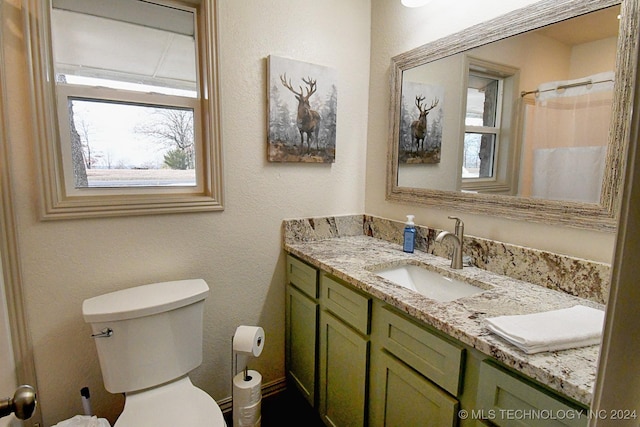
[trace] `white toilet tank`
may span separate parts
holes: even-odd
[[[202,363],[202,330],[204,301],[210,289],[202,278],[151,284],[122,290],[88,299],[83,302],[82,310],[85,321],[91,325],[97,349],[105,387],[111,393],[131,392],[155,386],[175,379],[187,374]]]

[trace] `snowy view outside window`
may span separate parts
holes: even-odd
[[[193,122],[193,110],[166,108],[82,99],[71,99],[69,103],[74,116],[70,126],[74,125],[82,145],[83,159],[87,176],[87,187],[148,186],[180,185],[192,186],[196,185]],[[82,187],[78,183],[76,176],[76,187]]]
[[[481,134],[473,133],[465,133],[464,142],[463,173],[462,171],[462,178],[477,178],[480,164],[479,153],[480,152]],[[467,118],[467,123],[470,121]]]

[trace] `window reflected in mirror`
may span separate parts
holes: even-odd
[[[470,71],[468,80],[465,125],[465,133],[463,145],[463,162],[462,179],[485,178],[490,178],[494,177],[493,168],[496,156],[496,146],[499,140],[500,126],[500,113],[502,102],[502,78],[471,72]]]

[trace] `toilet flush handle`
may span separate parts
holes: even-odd
[[[106,328],[101,331],[101,332],[94,334],[91,335],[92,338],[108,338],[112,336],[113,334],[113,330],[110,328]]]

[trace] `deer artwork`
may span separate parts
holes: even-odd
[[[420,113],[418,120],[412,122],[411,126],[413,142],[416,144],[417,148],[416,149],[418,153],[419,149],[422,144],[422,151],[424,151],[424,141],[427,131],[427,116],[431,110],[435,108],[439,104],[439,99],[435,98],[430,107],[426,109],[423,109],[424,105],[422,103],[426,98],[422,96],[416,96],[415,102],[418,109]]]
[[[316,111],[311,109],[309,101],[310,96],[316,92],[316,80],[313,80],[309,77],[301,79],[307,85],[306,92],[304,96],[302,85],[299,92],[293,89],[290,78],[287,82],[286,73],[280,76],[282,84],[293,93],[298,101],[297,124],[300,134],[300,139],[301,151],[303,148],[303,134],[307,134],[307,141],[309,152],[311,149],[311,143],[314,138],[316,142],[316,148],[319,148],[318,135],[321,118],[320,114]]]

